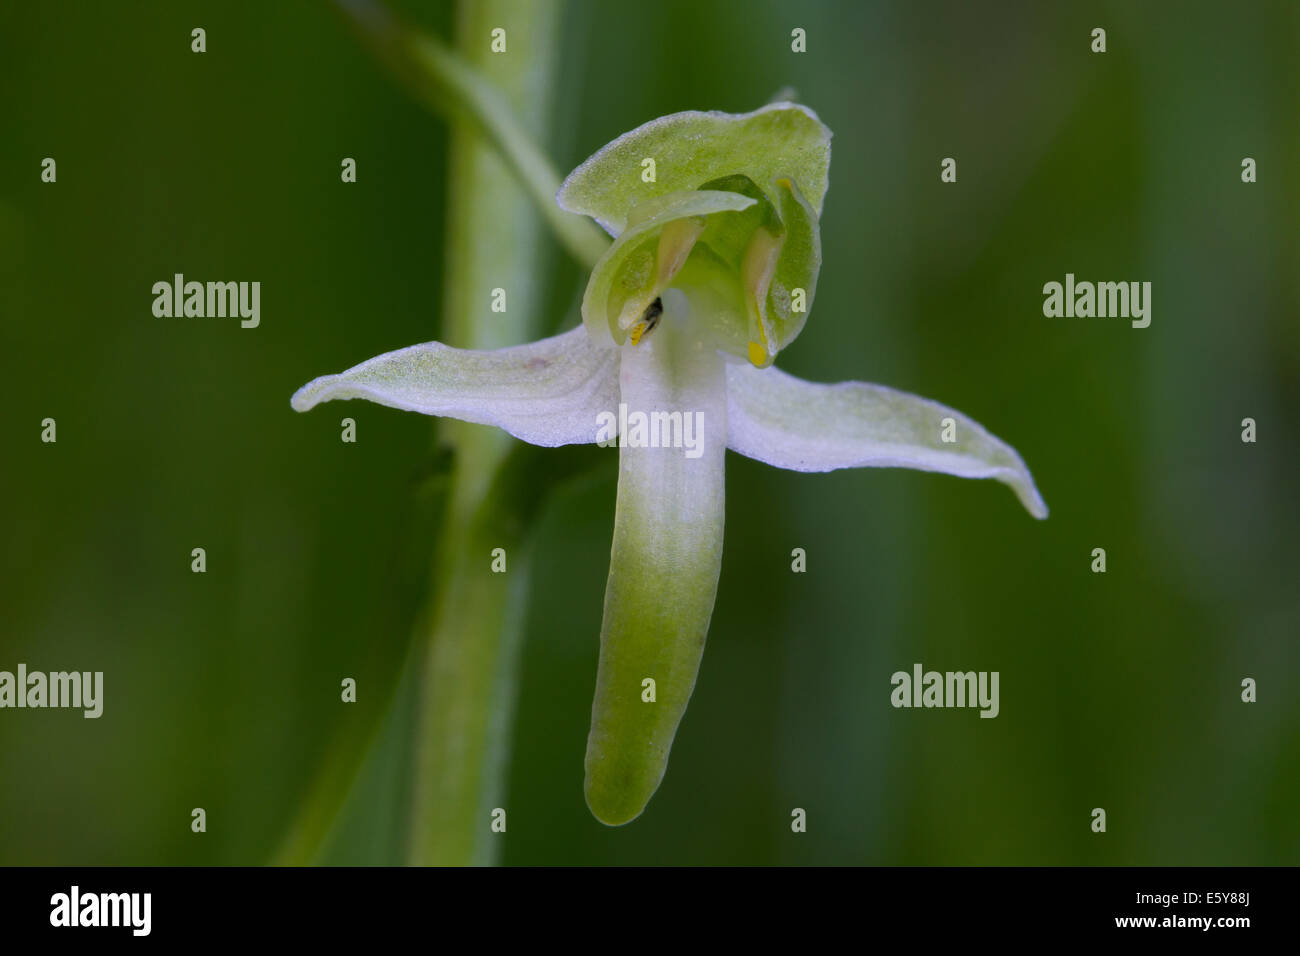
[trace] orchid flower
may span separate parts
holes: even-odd
[[[828,184],[831,133],[809,108],[777,102],[750,113],[686,112],[659,118],[610,142],[569,175],[556,196],[560,208],[594,218],[615,239],[593,269],[582,304],[583,326],[547,339],[493,351],[467,351],[432,342],[381,355],[342,373],[314,379],[291,398],[298,412],[328,400],[364,398],[386,406],[499,427],[520,440],[544,447],[596,442],[619,445],[617,502],[586,767],[585,797],[594,816],[610,826],[630,822],[642,812],[663,778],[671,745],[694,687],[715,600],[723,549],[725,450],[801,473],[876,466],[913,468],[971,478],[994,478],[1010,486],[1031,515],[1044,519],[1048,510],[1019,454],[967,416],[927,399],[864,382],[810,384],[772,367],[773,359],[800,334],[811,309],[821,261],[819,223]]]

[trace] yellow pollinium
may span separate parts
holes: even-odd
[[[748,356],[749,360],[755,367],[762,368],[768,363],[769,357],[767,350],[759,343],[751,341],[748,345]]]

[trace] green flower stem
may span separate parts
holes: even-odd
[[[496,482],[514,441],[494,429],[447,421],[440,432],[455,453],[452,491],[435,569],[417,716],[410,863],[438,865],[486,864],[495,861],[501,838],[491,830],[491,811],[505,803],[505,774],[514,701],[522,609],[528,587],[524,515],[514,497],[519,485],[508,478]],[[461,113],[452,121],[442,339],[460,348],[491,349],[527,341],[539,327],[540,224],[534,207],[491,141],[483,138],[483,125]],[[501,93],[488,96],[470,73],[448,68],[438,74],[456,100],[476,89],[495,112],[529,117],[539,133],[549,112],[559,3],[486,0],[462,6],[456,33],[465,58],[490,72]],[[432,51],[423,60],[442,68],[462,62],[428,40],[418,48]],[[506,54],[490,53],[490,32],[500,26],[515,37]],[[506,312],[491,312],[490,295],[494,288],[507,290]],[[492,571],[494,549],[504,549],[505,573]]]
[[[507,161],[564,248],[589,270],[609,245],[609,238],[587,218],[564,211],[553,201],[562,180],[537,142],[537,129],[529,130],[520,117],[537,117],[536,113],[518,111],[512,92],[501,84],[501,74],[515,71],[518,66],[549,72],[558,0],[492,0],[473,7],[472,17],[475,33],[462,32],[461,56],[435,38],[407,29],[385,8],[372,0],[336,0],[362,39],[415,97],[439,115],[472,125]],[[491,54],[488,46],[492,28],[507,29],[507,53]],[[540,33],[541,19],[550,24]]]
[[[418,624],[407,669],[415,668],[419,692],[408,860],[417,863],[471,864],[492,862],[500,841],[490,840],[489,813],[503,798],[522,613],[527,589],[526,532],[548,489],[589,458],[581,453],[538,464],[524,447],[496,430],[454,422],[443,423],[442,437],[455,451],[449,501],[435,563],[430,604]],[[465,6],[457,26],[464,59],[432,39],[413,40],[409,31],[375,0],[337,0],[365,40],[428,103],[452,120],[443,339],[464,348],[492,349],[529,340],[543,322],[534,305],[541,301],[538,206],[574,254],[594,261],[609,242],[588,220],[555,210],[553,194],[560,181],[533,142],[549,110],[561,0],[489,0]],[[390,708],[378,721],[351,725],[336,742],[271,862],[281,865],[305,865],[319,860],[367,753],[375,746],[385,721],[399,719]],[[500,25],[515,39],[507,54],[490,54],[489,36]],[[507,290],[507,312],[490,312],[488,293],[497,287]],[[494,548],[506,550],[507,572],[490,571]],[[508,165],[496,151],[504,141],[514,150]],[[511,109],[532,120],[532,133],[514,119]],[[493,90],[473,61],[491,74]],[[531,197],[521,186],[545,192]]]
[[[505,791],[519,652],[529,579],[529,532],[549,490],[575,466],[590,467],[594,454],[546,455],[544,450],[515,442],[486,493],[471,513],[455,517],[441,540],[427,649],[422,668],[422,695],[416,741],[416,777],[409,862],[432,865],[485,865],[496,861],[502,837],[490,830],[492,809],[506,806]],[[507,554],[506,573],[491,572],[491,549],[503,548]]]

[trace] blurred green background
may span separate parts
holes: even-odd
[[[727,552],[706,655],[662,788],[638,822],[611,831],[583,804],[582,775],[614,506],[615,463],[557,496],[542,518],[522,657],[502,863],[1293,864],[1300,862],[1300,228],[1300,5],[1257,3],[613,3],[567,5],[548,149],[565,172],[611,138],[655,116],[684,109],[752,110],[787,84],[835,131],[817,308],[781,366],[810,380],[864,379],[919,393],[963,410],[1021,451],[1053,513],[1035,523],[1001,485],[888,469],[801,476],[729,455]],[[395,707],[322,856],[331,863],[401,861],[410,770],[399,674],[424,597],[442,506],[429,419],[358,402],[297,416],[287,400],[308,379],[441,333],[447,128],[392,82],[327,4],[158,2],[6,4],[0,14],[0,285],[4,532],[0,603],[0,669],[105,671],[105,715],[95,722],[74,711],[0,710],[0,863],[258,864],[271,858],[321,768]],[[913,665],[1001,672],[1001,714],[891,708],[890,675]],[[154,318],[151,285],[172,276],[262,281],[262,324]],[[1069,271],[1081,279],[1152,281],[1153,323],[1043,318],[1041,287]],[[547,238],[549,322],[571,326],[584,275]],[[396,6],[427,32],[450,36],[450,7],[408,0]],[[358,183],[339,183],[341,157],[358,158]],[[341,416],[357,419],[358,444],[339,442]],[[358,703],[338,702],[344,676],[358,678]],[[208,573],[190,573],[191,548],[207,548]],[[958,183],[940,183],[939,161],[957,158]],[[39,182],[43,157],[57,158],[58,184]],[[190,808],[207,809],[208,833],[190,832]],[[1094,26],[1108,29],[1108,53],[1089,52]],[[58,444],[38,440],[45,416],[58,419]],[[807,549],[808,573],[790,573],[791,548]],[[807,809],[808,833],[790,833],[791,808]],[[1108,573],[1089,572],[1092,548],[1107,549]],[[190,53],[192,27],[206,28],[208,53]],[[1108,833],[1090,832],[1091,808],[1107,809]],[[1239,701],[1245,676],[1259,681],[1257,704]],[[793,27],[807,30],[807,54],[789,51]],[[1258,183],[1240,182],[1244,156],[1258,161]],[[1239,440],[1245,416],[1258,420],[1258,443]]]

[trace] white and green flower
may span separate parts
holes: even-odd
[[[618,496],[586,768],[586,797],[594,816],[614,826],[639,816],[662,780],[673,739],[694,687],[716,594],[723,544],[725,450],[794,471],[821,472],[850,467],[906,467],[970,478],[994,478],[1010,486],[1030,514],[1044,519],[1048,510],[1018,452],[962,414],[930,400],[864,382],[815,385],[771,367],[776,356],[800,333],[811,309],[820,265],[819,221],[828,183],[831,133],[807,107],[779,102],[745,115],[687,112],[659,118],[606,145],[570,175],[556,197],[561,208],[592,217],[615,238],[590,276],[582,307],[583,327],[538,342],[487,352],[459,350],[434,342],[381,355],[340,374],[318,377],[292,396],[298,412],[335,399],[363,398],[392,407],[497,427],[526,442],[546,446],[596,442],[615,408],[696,416],[704,424],[697,451],[620,442]],[[655,703],[642,701],[644,679],[655,680]],[[654,182],[641,177],[645,158],[655,159]]]

